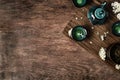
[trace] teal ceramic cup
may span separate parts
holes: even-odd
[[[107,59],[111,61],[116,64],[120,64],[120,43],[114,43],[116,44],[112,44],[108,49],[107,54]]]
[[[86,39],[87,35],[87,30],[82,26],[76,26],[70,30],[69,31],[68,33],[70,37],[77,41],[84,41],[82,40]]]
[[[86,3],[86,0],[73,0],[73,2],[75,6],[81,8],[79,7],[83,7]]]
[[[112,33],[116,36],[120,37],[120,21],[116,22],[115,22],[112,27]]]

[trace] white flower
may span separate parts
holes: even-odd
[[[101,47],[99,51],[99,55],[102,60],[105,61],[106,56],[106,52],[105,48]]]
[[[119,14],[118,12],[117,17],[120,21],[120,13]]]
[[[118,65],[115,65],[115,68],[118,70],[120,70],[120,65],[116,64]]]
[[[102,41],[106,40],[105,39],[105,36],[104,35],[100,35],[101,42]]]
[[[72,37],[71,32],[72,34],[72,27],[68,32],[69,37]]]
[[[120,3],[119,3],[115,1],[116,2],[111,3],[112,9],[113,7],[113,11],[116,15],[116,13],[120,12]]]

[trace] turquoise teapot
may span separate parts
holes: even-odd
[[[98,6],[94,6],[91,8],[90,9],[87,15],[88,17],[88,18],[93,25],[98,24],[103,24],[106,20],[108,16],[108,13],[105,9],[105,5],[106,7],[107,2],[106,2],[102,3],[102,4]]]

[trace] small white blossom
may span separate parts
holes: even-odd
[[[95,34],[99,35],[101,33],[98,32]]]
[[[100,36],[101,41],[104,41],[105,40],[105,36],[103,35]]]
[[[93,44],[93,42],[91,41],[88,43]]]
[[[105,61],[106,56],[106,52],[105,48],[101,47],[99,51],[99,55],[102,60]]]
[[[78,17],[74,18],[77,20],[78,20]]]
[[[120,13],[119,14],[118,12],[117,17],[120,21]]]
[[[104,31],[104,36],[107,37],[107,33],[105,32]]]
[[[108,30],[106,33],[109,34]]]
[[[118,65],[115,65],[115,68],[118,70],[120,70],[120,65],[116,64]]]
[[[83,18],[84,17],[79,18],[82,20]]]
[[[91,27],[91,29],[94,29],[94,27]]]
[[[72,34],[72,27],[68,32],[69,37],[72,37],[71,32]]]
[[[116,15],[116,13],[120,12],[120,3],[119,3],[115,1],[116,2],[111,3],[112,9],[113,7],[113,11]]]
[[[117,15],[117,17],[120,21],[120,3],[116,1],[112,3],[111,2],[112,9],[114,10],[112,10],[115,15],[116,13]],[[119,14],[117,14],[117,13],[118,13]]]

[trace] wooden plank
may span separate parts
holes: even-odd
[[[108,4],[108,8],[107,8],[109,12],[109,16],[108,19],[105,24],[101,25],[92,25],[88,19],[87,16],[87,14],[91,6],[91,5],[93,6],[94,4],[94,3],[90,5],[88,5],[82,8],[80,8],[76,10],[76,14],[72,19],[67,25],[65,29],[64,30],[64,34],[70,38],[68,35],[68,31],[72,28],[78,25],[82,25],[83,26],[89,31],[89,35],[88,38],[81,42],[75,41],[76,42],[82,47],[89,52],[94,55],[98,57],[99,59],[99,54],[98,54],[101,47],[108,48],[111,44],[115,43],[120,42],[120,38],[113,35],[111,31],[112,24],[117,21],[116,17],[114,16],[113,15],[111,11],[110,4]],[[104,35],[104,32],[109,32],[109,33],[105,39],[103,42],[100,38],[100,35]],[[106,60],[106,62],[112,64],[110,65],[114,66],[117,65],[110,62],[111,61]],[[93,42],[91,45],[90,42]],[[94,27],[94,29],[91,28]],[[98,33],[100,34],[97,34]]]

